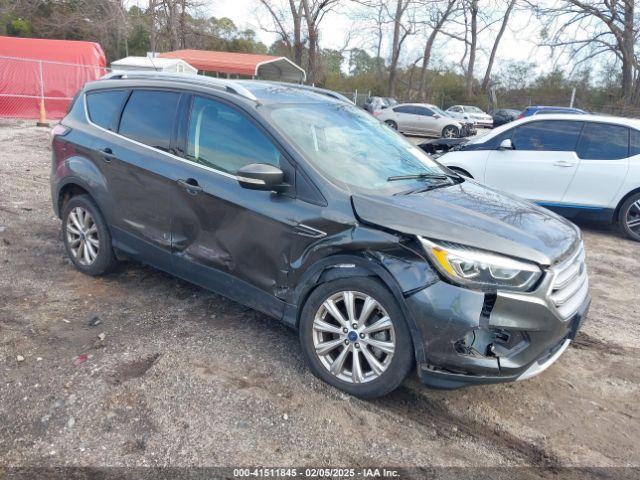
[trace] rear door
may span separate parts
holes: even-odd
[[[597,207],[609,207],[625,179],[629,168],[629,128],[625,126],[603,123],[587,122],[582,132],[576,153],[580,159],[580,164],[563,200],[566,204],[578,206]]]
[[[170,230],[172,181],[168,176],[172,165],[171,153],[176,113],[181,96],[180,92],[165,90],[135,89],[126,93],[126,98],[111,98],[113,102],[124,102],[122,113],[106,122],[96,117],[91,117],[92,122],[102,122],[104,126],[99,126],[108,133],[96,139],[94,145],[94,154],[108,184],[113,208],[109,220],[112,235],[116,245],[131,255],[168,271],[171,266],[171,234]],[[94,99],[90,97],[100,93],[89,93],[87,100],[90,113]]]
[[[485,175],[485,184],[536,202],[553,204],[561,202],[578,168],[579,158],[575,152],[583,122],[559,120],[543,120],[529,122],[512,129],[511,139],[514,150],[493,150],[488,157]]]
[[[409,132],[413,131],[416,127],[415,114],[415,107],[408,105],[400,105],[402,106],[393,107],[392,109],[394,113],[394,118],[398,125],[398,130],[405,132]]]
[[[417,106],[413,108],[415,108],[416,116],[416,130],[420,133],[430,135],[435,135],[439,136],[440,132],[439,133],[438,122],[434,116],[434,112],[428,108],[424,107]]]

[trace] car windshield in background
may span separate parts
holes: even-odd
[[[393,190],[406,189],[407,183],[442,182],[442,176],[447,174],[441,166],[398,134],[382,123],[354,106],[338,103],[312,103],[314,104],[274,105],[270,112],[271,119],[282,134],[298,147],[317,168],[329,177],[345,184],[367,190]],[[408,177],[398,181],[389,179],[393,177]]]
[[[484,113],[480,108],[473,106],[466,106],[464,107],[465,111],[472,113]]]
[[[446,112],[435,106],[433,106],[429,108],[434,112],[444,117],[449,117],[453,118],[453,117],[450,112]]]

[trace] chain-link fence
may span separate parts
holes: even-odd
[[[65,114],[69,104],[75,94],[85,83],[99,78],[108,72],[108,68],[96,65],[88,65],[0,56],[0,117],[32,119],[61,119]]]

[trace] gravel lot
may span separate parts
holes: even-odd
[[[51,210],[49,187],[50,151],[48,130],[33,126],[34,122],[0,120],[0,425],[0,466],[226,466],[249,465],[284,466],[484,466],[523,465],[556,469],[563,466],[640,466],[640,246],[606,228],[583,225],[593,301],[590,315],[575,343],[554,366],[537,378],[525,382],[452,391],[425,390],[412,376],[397,392],[381,400],[367,402],[348,397],[315,379],[305,367],[295,333],[277,322],[222,297],[138,264],[124,264],[118,272],[103,278],[91,278],[76,271],[66,259],[60,236],[60,223]],[[84,363],[73,365],[81,353],[89,357]],[[89,325],[98,316],[99,325]]]

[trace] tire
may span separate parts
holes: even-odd
[[[299,336],[303,352],[313,374],[334,387],[359,398],[368,399],[384,396],[397,388],[407,376],[415,364],[412,340],[404,316],[393,295],[383,284],[369,277],[355,277],[331,281],[320,285],[311,293],[303,308],[300,321]],[[351,323],[346,333],[343,324],[333,316],[325,306],[325,301],[332,300],[345,321],[352,317],[346,324]],[[353,329],[366,304],[377,302],[359,327]],[[354,315],[348,316],[344,292],[351,293]],[[328,346],[327,342],[334,342],[335,346],[323,354],[317,353],[320,345]],[[379,326],[390,324],[387,328],[366,332],[375,323]],[[354,355],[357,355],[360,369],[354,367]],[[388,322],[379,323],[385,316],[389,318]],[[335,368],[335,374],[331,372],[330,368]]]
[[[449,126],[444,127],[442,131],[442,137],[445,138],[459,138],[460,134],[459,130],[456,126],[452,125],[447,125]]]
[[[112,246],[112,241],[109,230],[99,209],[89,195],[79,195],[71,198],[64,208],[62,216],[62,231],[65,248],[70,259],[76,268],[83,273],[94,276],[102,275],[111,271],[116,267],[117,261]],[[83,244],[87,244],[86,250]]]
[[[628,237],[636,241],[640,241],[640,192],[632,195],[624,201],[619,210],[618,219],[618,225],[622,232]]]
[[[385,122],[384,123],[394,130],[398,131],[398,126],[396,122],[392,120],[385,120]]]

